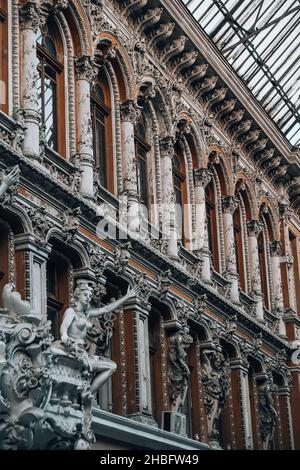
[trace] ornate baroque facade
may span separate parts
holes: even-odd
[[[177,0],[0,0],[0,185],[0,291],[5,291],[0,310],[0,448],[157,448],[200,449],[208,445],[228,449],[300,449],[300,368],[298,356],[300,339],[300,152],[290,147],[284,137]],[[74,304],[74,288],[81,278],[93,284],[95,307],[125,295],[128,287],[138,286],[138,294],[117,311],[95,321],[88,337],[90,354],[107,356],[117,364],[117,370],[92,401],[79,400],[78,392],[86,389],[91,375],[85,361],[55,354],[52,340],[59,340],[59,330],[64,311]],[[14,170],[13,182],[6,178]]]

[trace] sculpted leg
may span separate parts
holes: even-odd
[[[92,362],[93,370],[97,373],[93,380],[91,384],[90,393],[94,393],[101,388],[101,387],[113,374],[116,370],[117,366],[115,362],[109,359],[105,358],[101,358],[101,359],[94,362],[95,361]]]

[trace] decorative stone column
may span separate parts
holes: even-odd
[[[248,372],[249,366],[248,362],[240,358],[230,360],[232,379],[232,397],[234,405],[234,411],[233,409],[236,434],[235,436],[237,448],[252,449],[253,445],[251,413],[249,393]]]
[[[272,266],[273,287],[274,299],[274,307],[275,311],[279,316],[279,335],[285,337],[286,337],[286,330],[283,318],[284,313],[283,294],[281,278],[280,262],[281,248],[281,241],[273,241],[270,247]]]
[[[91,115],[90,90],[90,85],[96,73],[89,56],[83,56],[75,60],[76,82],[76,86],[78,101],[77,113],[78,117],[78,153],[80,158],[81,174],[81,179],[80,190],[82,195],[88,198],[93,198],[94,194],[94,172],[93,139]]]
[[[261,283],[261,278],[259,261],[258,250],[258,246],[257,239],[262,228],[261,223],[257,220],[254,219],[247,222],[248,227],[249,251],[249,256],[251,276],[251,283],[253,295],[256,303],[256,319],[263,322],[264,320],[263,297]]]
[[[178,259],[177,233],[175,219],[175,199],[173,177],[172,159],[174,155],[174,140],[172,136],[168,136],[160,140],[161,165],[162,171],[162,228],[163,236],[168,240],[167,249],[167,253],[170,258]]]
[[[15,236],[14,241],[15,245],[16,259],[18,259],[18,255],[19,253],[23,255],[22,259],[25,265],[25,269],[24,290],[25,290],[27,299],[30,303],[32,311],[40,315],[41,315],[40,321],[46,321],[47,313],[47,296],[46,273],[47,263],[48,257],[51,251],[51,246],[45,243],[43,244],[38,243],[36,238],[30,234],[21,234]]]
[[[138,186],[137,179],[137,170],[135,150],[134,127],[137,116],[137,111],[134,102],[131,100],[127,100],[120,104],[121,120],[123,159],[123,186],[124,190],[123,193],[127,198],[127,224],[129,231],[138,232],[140,227],[139,214]]]
[[[211,255],[208,243],[207,220],[205,194],[205,188],[211,180],[212,176],[212,172],[206,168],[198,168],[194,170],[195,200],[196,218],[194,240],[194,251],[199,254],[202,262],[201,271],[201,280],[207,283],[211,283]]]
[[[39,11],[36,3],[29,1],[21,6],[20,11],[20,24],[23,47],[22,62],[22,75],[21,79],[22,87],[22,105],[24,112],[24,120],[26,128],[24,134],[23,151],[26,156],[38,159],[40,158],[39,141],[39,134],[40,118],[38,110],[37,87],[38,69],[37,71],[38,62],[36,50],[36,36],[40,23]]]
[[[226,259],[227,277],[231,284],[230,293],[230,297],[233,303],[239,303],[239,289],[238,276],[236,266],[236,261],[235,244],[234,237],[233,218],[233,214],[237,207],[238,202],[234,196],[224,196],[222,201],[224,228],[225,255]]]

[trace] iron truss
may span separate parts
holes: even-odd
[[[210,37],[265,109],[293,146],[300,147],[300,0],[182,0],[200,25]]]

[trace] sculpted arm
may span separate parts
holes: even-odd
[[[69,334],[68,333],[70,327],[73,321],[75,314],[73,309],[72,308],[68,308],[65,312],[64,314],[62,323],[60,329],[61,339],[63,343],[67,343],[70,338]]]
[[[15,166],[12,170],[11,172],[4,176],[2,178],[0,185],[0,197],[2,197],[9,187],[16,183],[18,180],[20,172],[20,170],[18,166]]]
[[[109,313],[114,311],[124,304],[125,302],[131,298],[136,297],[136,296],[139,292],[139,287],[137,286],[132,289],[133,290],[128,290],[127,294],[121,298],[103,307],[96,309],[90,309],[88,313],[90,318],[100,316],[104,314]]]

